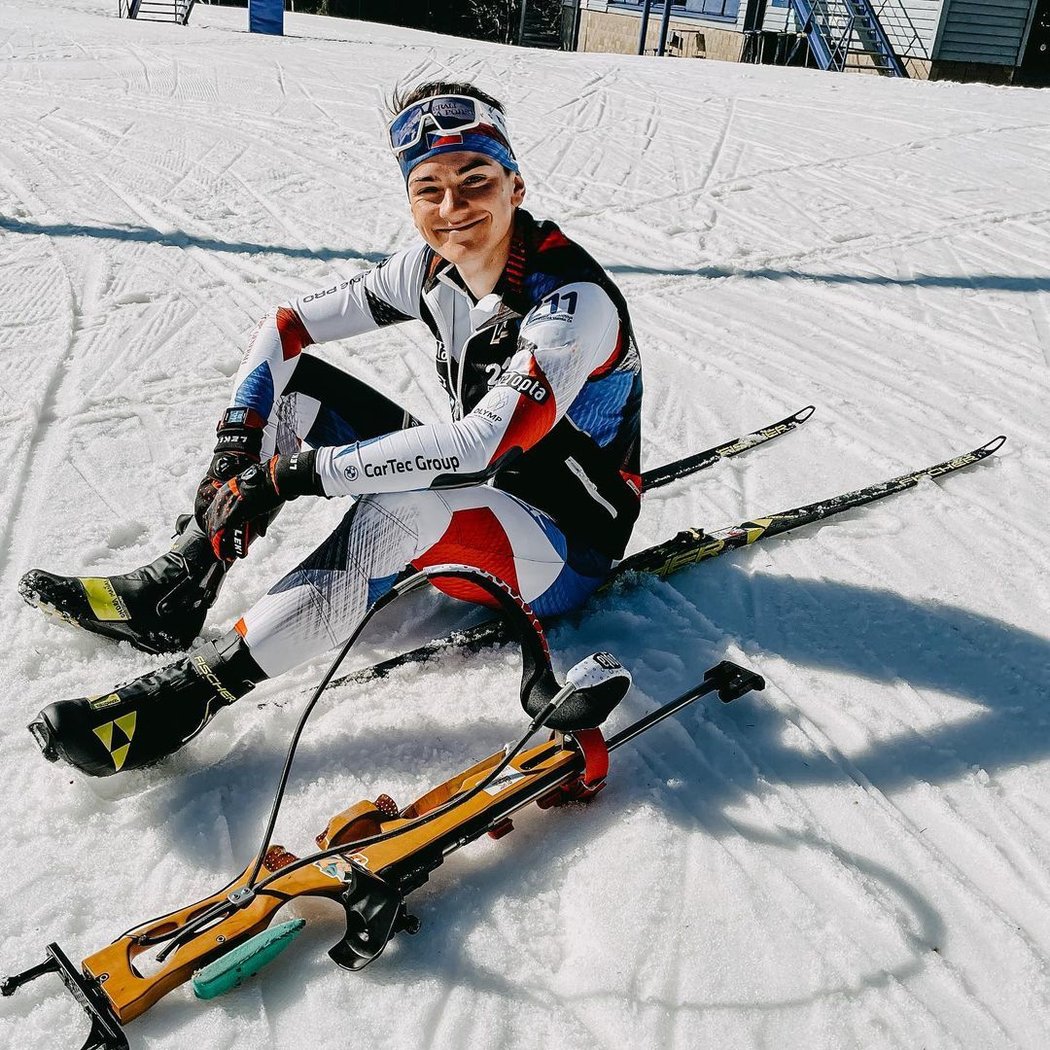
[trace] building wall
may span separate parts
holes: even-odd
[[[739,0],[685,0],[684,7],[687,14],[730,21],[737,19],[738,9],[741,5]]]
[[[932,56],[944,0],[873,0],[887,35],[901,59],[927,60]],[[796,32],[800,27],[787,0],[767,0],[762,28],[769,31]],[[737,28],[744,30],[744,6],[742,3]]]
[[[917,79],[1011,83],[1035,0],[903,0],[922,42],[909,52],[894,40],[910,76]],[[578,50],[636,54],[640,29],[639,7],[608,3],[603,0],[582,0]],[[698,16],[672,14],[669,33],[679,33],[684,42],[682,57],[704,57],[736,62],[740,61],[745,39],[742,31],[743,3],[736,23],[723,19],[717,22]],[[765,26],[766,30],[793,30],[793,24],[778,0],[769,0]],[[645,47],[654,54],[659,39],[661,11],[658,7],[650,16]]]
[[[931,68],[928,79],[965,83],[1011,84],[1017,71],[1015,66],[989,63],[945,61],[934,60],[931,64]]]
[[[636,54],[640,29],[640,17],[636,11],[627,11],[611,8],[605,11],[586,9],[580,11],[580,25],[577,50],[632,54]],[[672,32],[676,32],[684,39],[683,57],[703,57],[735,62],[739,60],[743,39],[732,23],[722,28],[697,19],[672,17],[669,24],[668,43]],[[655,52],[659,41],[661,18],[658,13],[650,16],[646,39],[646,49]]]
[[[795,17],[787,0],[767,0],[765,7],[762,26],[765,31],[794,32],[799,28]],[[744,21],[745,5],[741,5],[737,28],[743,31]]]
[[[881,19],[888,36],[898,54],[903,58],[928,59],[932,57],[945,0],[892,0],[883,7]],[[917,39],[913,41],[913,33],[917,35]],[[880,3],[875,0],[876,10]]]
[[[940,35],[932,58],[941,62],[952,62],[962,65],[985,64],[1015,66],[1020,60],[1020,50],[1033,5],[1031,0],[946,0]]]

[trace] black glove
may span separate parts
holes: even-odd
[[[226,410],[216,429],[217,439],[213,457],[207,473],[198,486],[194,503],[194,515],[201,528],[206,530],[206,514],[217,493],[226,481],[240,474],[253,464],[259,463],[266,419],[254,410],[243,408],[232,408]]]
[[[256,535],[262,535],[272,516],[284,502],[305,494],[324,495],[314,469],[314,451],[286,456],[275,455],[266,464],[254,464],[219,488],[206,511],[203,527],[209,538],[216,557],[227,562],[247,556],[249,545]]]

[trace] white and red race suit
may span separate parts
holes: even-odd
[[[258,324],[235,383],[231,407],[251,408],[267,420],[264,453],[294,451],[303,443],[317,449],[316,467],[325,495],[358,497],[340,527],[306,561],[272,588],[237,625],[262,669],[271,676],[346,639],[370,605],[407,568],[452,562],[476,566],[507,581],[542,617],[562,612],[583,602],[623,552],[639,510],[641,365],[623,296],[600,266],[556,227],[519,209],[508,263],[493,293],[476,302],[453,267],[425,245],[407,249],[368,271],[280,306]],[[451,401],[451,421],[425,424],[356,379],[302,351],[311,344],[361,335],[407,319],[421,319],[437,338],[436,371]],[[459,597],[480,600],[478,589],[463,583],[445,588]]]

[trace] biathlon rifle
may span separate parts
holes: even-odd
[[[629,690],[632,676],[610,653],[595,653],[571,669],[560,686],[554,678],[543,634],[529,608],[500,581],[459,566],[437,566],[398,585],[373,611],[433,576],[467,579],[488,591],[520,638],[523,653],[522,704],[533,718],[521,739],[462,771],[402,808],[386,795],[354,805],[333,816],[316,839],[318,849],[300,856],[271,840],[298,738],[317,700],[368,620],[362,623],[321,682],[302,715],[287,756],[260,849],[241,875],[208,897],[132,928],[75,966],[56,942],[47,945],[45,961],[3,981],[0,990],[5,997],[42,975],[56,972],[89,1016],[92,1028],[82,1050],[129,1050],[123,1027],[189,979],[198,998],[209,999],[240,984],[283,950],[306,924],[301,918],[270,925],[284,905],[306,895],[338,901],[345,913],[346,932],[328,953],[336,964],[354,972],[374,961],[398,932],[416,933],[420,925],[405,901],[451,853],[486,834],[499,839],[513,829],[512,814],[533,803],[543,808],[592,799],[605,785],[612,751],[699,698],[716,693],[725,704],[765,685],[760,675],[726,660],[711,668],[697,685],[606,740],[599,727]],[[542,726],[556,730],[543,743],[526,746]]]

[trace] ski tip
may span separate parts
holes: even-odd
[[[1006,435],[999,435],[980,447],[980,451],[986,454],[990,454],[999,450],[1007,440]]]
[[[816,411],[816,405],[807,405],[791,418],[797,422],[804,422],[809,419],[812,414]]]

